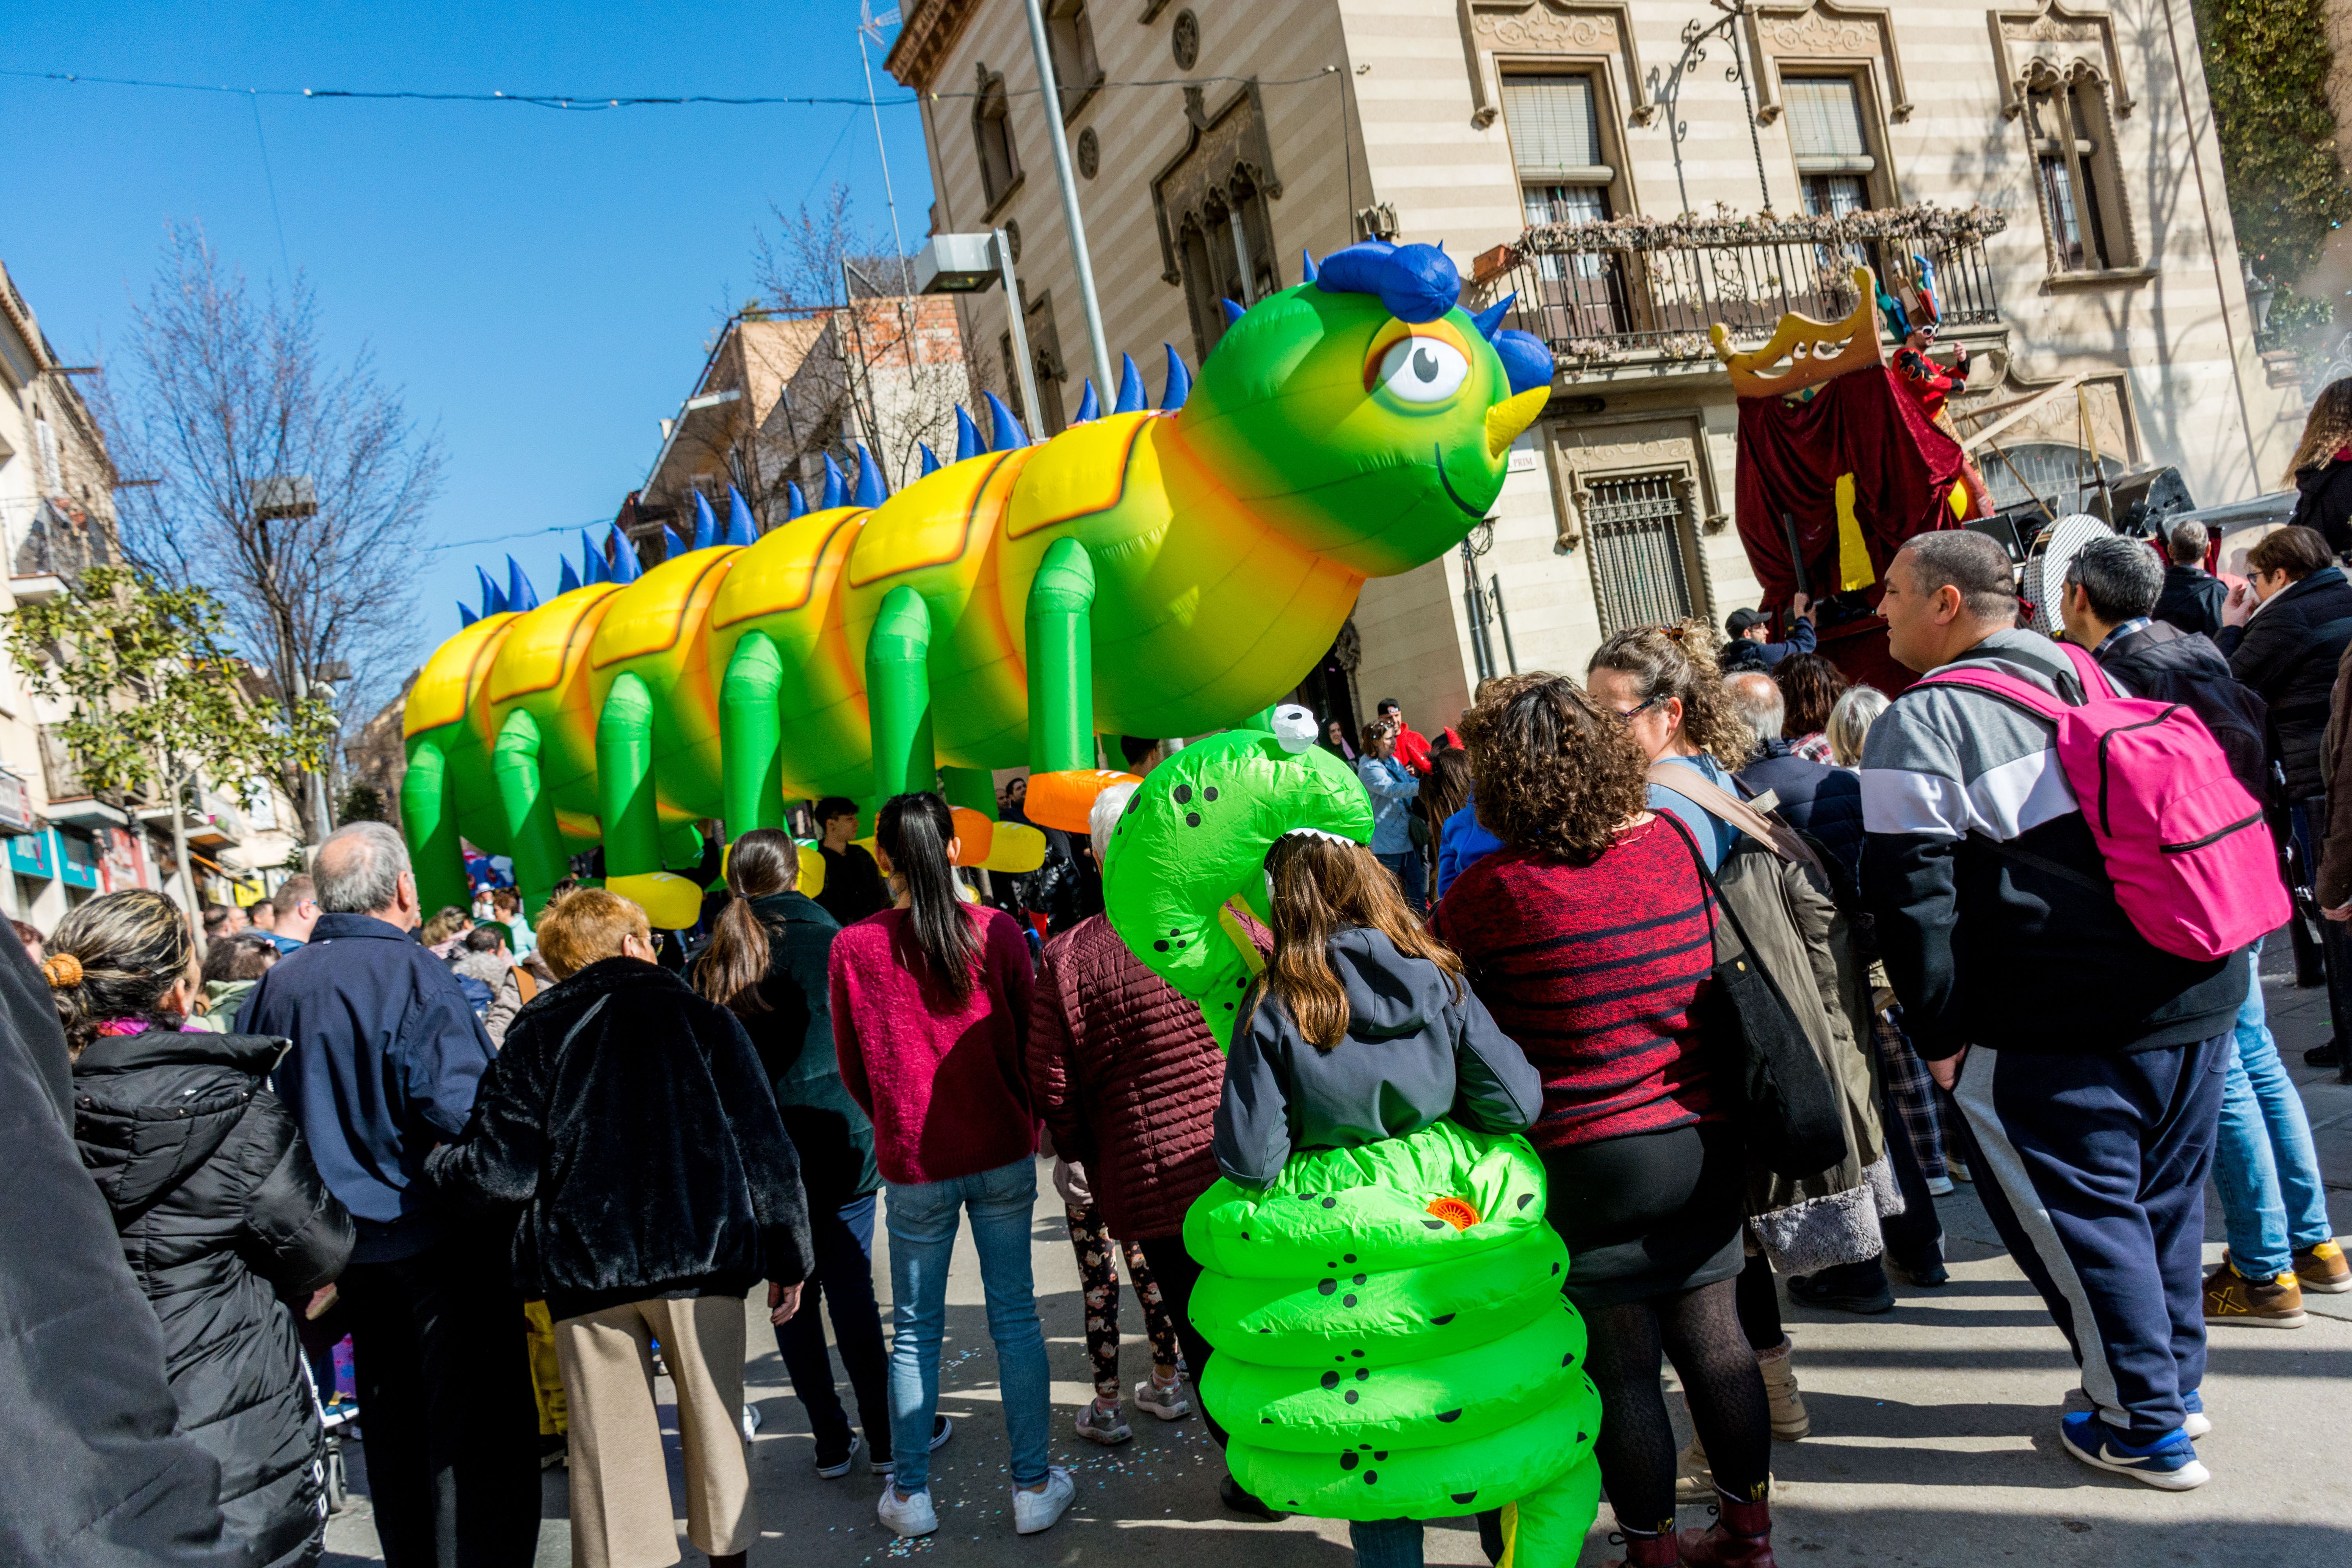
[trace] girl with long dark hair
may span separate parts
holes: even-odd
[[[947,1433],[935,1419],[948,1268],[961,1215],[969,1209],[980,1260],[1010,1440],[1015,1530],[1025,1535],[1051,1527],[1076,1494],[1068,1471],[1047,1464],[1051,1385],[1034,1294],[1029,1237],[1035,1197],[1035,1121],[1023,1064],[1034,981],[1027,944],[1011,916],[966,900],[952,866],[961,846],[945,800],[929,792],[892,797],[877,820],[877,857],[897,896],[897,906],[844,930],[833,941],[829,967],[832,1023],[843,1082],[874,1124],[876,1161],[887,1185],[894,1330],[888,1385],[896,1474],[877,1504],[879,1520],[902,1536],[928,1535],[939,1526],[928,1487],[929,1449]]]
[[[730,845],[725,879],[731,892],[694,973],[696,989],[733,1012],[754,1044],[796,1153],[808,1201],[815,1264],[800,1311],[776,1330],[779,1352],[811,1423],[817,1475],[830,1480],[850,1472],[858,1446],[835,1387],[818,1298],[829,1303],[835,1343],[854,1391],[873,1473],[886,1473],[893,1467],[887,1358],[873,1288],[871,1257],[878,1175],[872,1125],[843,1084],[835,1053],[827,964],[839,925],[830,913],[799,890],[800,848],[786,833],[757,828]]]

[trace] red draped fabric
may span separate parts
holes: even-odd
[[[1949,493],[1961,474],[1962,452],[1956,439],[1933,421],[1901,384],[1890,367],[1839,374],[1802,401],[1778,395],[1739,399],[1736,522],[1766,605],[1783,605],[1797,586],[1782,519],[1790,519],[1816,599],[1838,591],[1839,551],[1836,487],[1840,475],[1853,475],[1853,509],[1875,579],[1863,595],[1874,607],[1882,595],[1885,568],[1903,542],[1917,533],[1958,524],[1949,509]]]

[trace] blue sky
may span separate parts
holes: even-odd
[[[428,526],[438,549],[422,567],[423,611],[412,661],[456,627],[455,600],[473,597],[474,569],[513,552],[545,595],[571,532],[468,546],[466,542],[610,518],[656,456],[660,418],[687,395],[715,325],[752,290],[754,226],[846,181],[866,225],[887,224],[873,125],[865,107],[635,108],[579,114],[523,106],[259,99],[287,258],[312,282],[332,357],[366,342],[415,417],[442,435],[448,477]],[[751,6],[355,5],[261,5],[215,2],[9,8],[0,68],[247,87],[863,96],[854,0]],[[0,176],[0,252],[61,355],[79,361],[123,335],[131,299],[147,288],[167,221],[194,221],[257,284],[284,273],[251,98],[0,79],[0,121],[10,128]],[[885,107],[882,121],[903,230],[919,243],[930,197],[917,112]],[[885,100],[907,96],[878,69],[875,87]]]

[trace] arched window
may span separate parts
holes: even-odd
[[[2028,75],[2024,115],[2035,161],[2038,195],[2049,238],[2053,271],[2068,272],[2126,268],[2137,264],[2127,216],[2122,203],[2123,184],[2103,80],[2094,68],[2079,62],[2063,73],[2041,63]]]

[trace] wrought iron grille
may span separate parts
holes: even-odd
[[[1517,295],[1505,324],[1534,333],[1570,364],[1640,353],[1695,360],[1710,358],[1708,329],[1719,321],[1736,341],[1751,345],[1768,336],[1786,311],[1836,321],[1856,303],[1847,273],[1857,261],[1871,266],[1882,283],[1916,284],[1915,256],[1934,260],[1942,323],[1948,328],[1995,323],[2000,317],[1983,239],[2006,226],[2000,213],[1920,206],[1788,218],[1622,219],[1531,226],[1510,248],[1503,267],[1480,276],[1492,299]]]
[[[1693,614],[1683,519],[1684,508],[1675,484],[1679,470],[1596,479],[1591,486],[1584,513],[1596,600],[1603,636],[1632,626],[1675,624]]]

